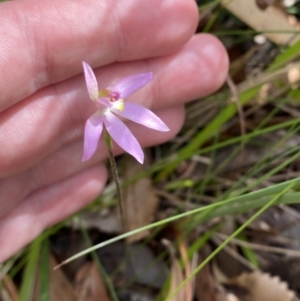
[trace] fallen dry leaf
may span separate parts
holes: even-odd
[[[77,301],[110,301],[104,282],[99,272],[97,265],[93,262],[88,262],[79,269],[76,275],[75,286],[75,290],[77,294]]]
[[[199,301],[228,301],[225,290],[224,289],[214,278],[210,270],[210,269],[209,265],[205,265],[197,274],[196,278],[196,282],[195,289],[197,297]]]
[[[244,273],[238,277],[229,280],[227,284],[234,285],[246,289],[248,292],[247,296],[243,297],[243,301],[292,301],[295,295],[294,292],[289,290],[286,283],[281,281],[278,277],[271,277],[269,274],[258,271],[248,273]]]
[[[153,215],[155,212],[158,203],[158,199],[149,177],[144,177],[142,178],[123,189],[125,218],[127,223],[126,228],[127,231],[133,230],[138,228],[149,224],[153,219]],[[136,160],[129,156],[127,158],[125,171],[123,175],[124,182],[130,180],[141,173],[144,172],[147,167],[147,164],[141,165]],[[142,239],[148,235],[148,231],[144,231],[126,238],[128,242],[133,242]]]
[[[61,300],[68,301],[72,301],[76,300],[76,296],[72,285],[64,274],[62,270],[63,269],[59,269],[54,271],[53,268],[58,264],[52,255],[51,257],[50,255],[50,300],[53,301]]]
[[[299,31],[299,23],[294,20],[295,19],[291,20],[291,16],[285,13],[280,7],[271,5],[264,10],[261,10],[257,5],[256,0],[223,0],[222,3],[223,6],[252,28],[260,32],[275,31],[271,33],[265,33],[264,35],[272,41],[278,44],[288,45],[296,42],[300,38]],[[277,34],[276,31],[287,31],[283,34],[279,32]],[[295,34],[295,32],[299,34]]]
[[[218,267],[213,262],[213,265],[206,265],[198,272],[196,276],[195,291],[197,296],[197,300],[202,301],[228,301],[231,300],[227,298],[226,291],[220,283],[219,278],[215,274],[215,270],[219,271]],[[211,252],[209,247],[205,246],[200,252],[199,257],[199,262],[203,261]],[[225,275],[221,271],[220,275],[222,276],[221,279],[227,279]]]
[[[296,89],[299,85],[300,79],[300,68],[295,66],[288,71],[287,76],[288,81],[291,86],[291,87]]]
[[[54,271],[53,268],[58,264],[54,257],[51,254],[49,258],[50,266],[50,301],[56,301],[60,300],[67,301],[72,301],[76,300],[76,295],[74,291],[74,289],[72,285],[64,274],[62,269],[58,269]],[[39,276],[37,275],[36,279],[36,284],[34,292],[33,301],[40,301],[39,281]]]

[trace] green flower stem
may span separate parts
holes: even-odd
[[[110,164],[114,181],[116,185],[117,196],[120,214],[123,232],[126,232],[126,224],[127,226],[124,210],[124,204],[121,191],[120,182],[116,163],[113,152],[113,143],[111,138],[105,127],[104,126],[104,131],[105,141],[107,146]]]

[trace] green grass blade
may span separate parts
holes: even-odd
[[[300,40],[293,45],[288,48],[283,52],[278,55],[277,56],[274,61],[270,66],[268,69],[270,71],[275,70],[279,68],[284,66],[291,61],[300,56]]]
[[[259,210],[242,225],[221,244],[192,272],[190,276],[181,283],[172,294],[168,297],[166,301],[171,301],[173,298],[187,283],[188,282],[209,262],[229,243],[232,239],[238,235],[248,226],[260,215],[271,206],[277,202],[288,190],[292,188],[293,184],[290,184],[290,185],[280,193],[273,198]]]
[[[242,253],[243,253],[245,257],[253,266],[258,268],[259,266],[259,262],[255,252],[251,249],[244,246],[241,246]],[[237,238],[243,241],[247,241],[247,240],[246,236],[242,233],[241,232],[238,236],[237,234]]]
[[[43,242],[41,250],[40,263],[39,284],[40,282],[40,301],[50,301],[50,265],[49,258],[50,254],[49,249],[49,240],[45,239]]]
[[[33,296],[34,286],[34,282],[36,274],[36,269],[39,257],[39,254],[41,247],[42,240],[39,236],[31,245],[28,251],[27,257],[28,259],[22,279],[22,282],[20,292],[19,301],[31,301]]]
[[[239,212],[245,212],[246,210],[258,208],[263,206],[276,194],[284,191],[291,186],[300,189],[300,178],[298,178],[275,185],[256,191],[249,193],[245,195],[236,197],[217,203],[179,214],[168,218],[125,233],[80,252],[69,258],[56,267],[57,268],[91,252],[115,242],[126,238],[132,235],[139,233],[143,231],[152,229],[188,216],[207,210],[211,210],[211,214],[209,218],[219,216],[223,216],[226,214],[233,214]],[[283,204],[300,203],[300,193],[284,195],[277,204]]]

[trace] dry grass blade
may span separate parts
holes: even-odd
[[[296,71],[298,75],[300,67],[300,62],[294,62],[296,63],[291,63],[277,70],[263,73],[254,78],[250,78],[237,86],[238,92],[241,93],[250,89],[257,86],[262,85],[266,83],[274,83],[279,79],[286,83],[287,87],[290,87],[295,84],[294,80],[291,84],[290,74],[292,71],[295,75]]]
[[[3,301],[14,301],[11,297],[8,291],[4,288],[3,287],[0,291],[0,300]]]
[[[19,299],[18,294],[17,288],[16,287],[14,283],[10,278],[9,276],[5,275],[3,278],[2,282],[3,282],[7,296],[7,300],[16,301]],[[2,299],[5,301],[5,298]],[[1,301],[1,297],[0,299]]]
[[[170,254],[171,258],[172,265],[171,266],[171,281],[169,289],[168,298],[172,293],[184,280],[184,276],[179,264],[179,262],[176,257],[174,248],[168,240],[164,239],[162,242],[167,248]],[[185,297],[185,290],[181,289],[170,301],[182,301],[186,300]]]
[[[232,94],[232,101],[236,103],[239,117],[241,130],[241,135],[245,135],[246,131],[245,117],[244,116],[243,108],[240,101],[238,93],[237,88],[230,75],[228,75],[227,78],[227,84]]]
[[[228,254],[238,262],[240,263],[250,270],[256,270],[257,268],[251,263],[241,255],[234,249],[230,247],[228,245],[224,247],[224,251]],[[221,238],[220,240],[216,235],[213,235],[211,239],[214,242],[218,245],[220,245],[222,242]]]
[[[180,254],[183,262],[184,264],[185,274],[185,278],[188,278],[192,273],[192,268],[190,263],[188,259],[188,255],[187,246],[185,242],[183,241],[181,241],[179,247]],[[193,283],[195,280],[194,276],[189,283],[185,286],[185,293],[186,299],[184,300],[191,301],[192,301],[193,297]]]
[[[232,239],[229,244],[232,244],[245,247],[250,248],[257,251],[273,253],[278,254],[283,254],[287,256],[289,256],[300,257],[300,251],[296,250],[283,248],[270,246],[257,244],[255,243],[248,242],[237,239]],[[218,232],[218,234],[214,234],[223,240],[224,240],[229,237]]]
[[[184,280],[190,276],[191,272],[191,266],[188,260],[187,249],[185,243],[181,242],[179,249],[184,265],[185,272],[184,274],[180,266],[179,261],[176,257],[174,248],[168,240],[164,239],[162,242],[167,248],[171,257],[171,281],[168,296],[169,297]],[[192,279],[188,284],[175,295],[170,301],[193,301],[193,290]]]

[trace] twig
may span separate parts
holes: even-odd
[[[232,79],[230,76],[231,75],[228,75],[226,81],[229,88],[231,92],[233,99],[234,102],[236,103],[239,116],[240,123],[241,129],[241,135],[244,136],[246,132],[245,118],[244,115],[243,110],[240,99],[239,98],[239,94],[237,88]]]
[[[289,256],[300,257],[300,251],[296,250],[282,248],[269,246],[262,245],[254,243],[245,242],[238,239],[232,238],[234,239],[231,239],[230,243],[233,244],[240,246],[246,247],[255,250],[265,252],[281,254],[287,255]],[[229,237],[223,234],[219,233],[217,234],[215,234],[223,240],[228,238]]]
[[[252,263],[247,260],[246,259],[231,248],[229,246],[225,246],[224,249],[225,253],[226,252],[235,259],[246,267],[251,270],[257,270],[258,268],[252,264]],[[218,237],[215,235],[214,234],[211,238],[213,242],[215,242],[218,246],[221,242],[222,244],[222,240]]]

